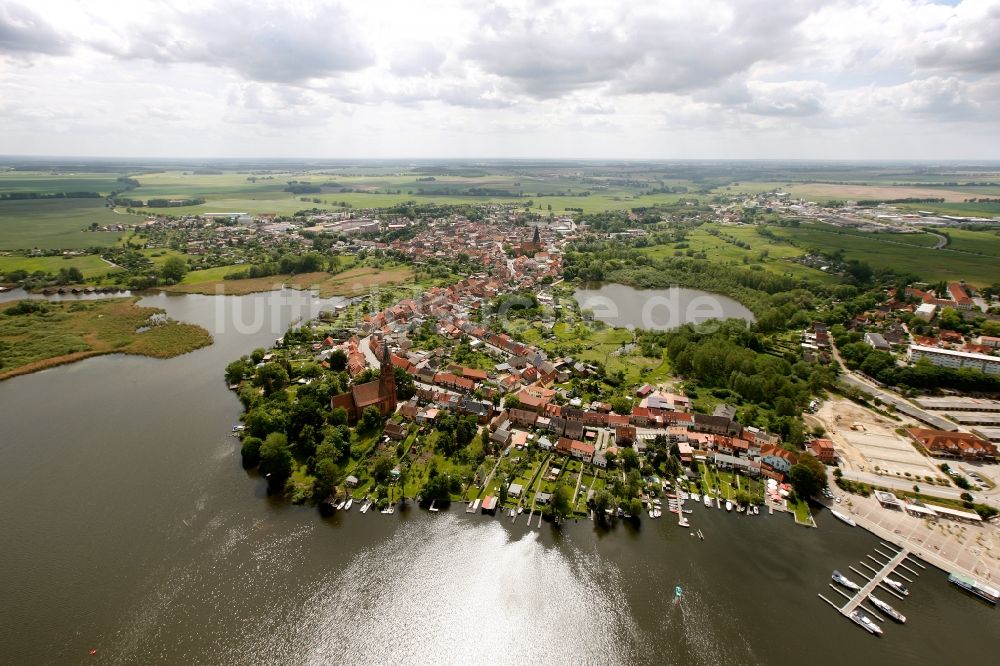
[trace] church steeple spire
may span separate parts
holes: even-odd
[[[390,401],[393,408],[395,407],[396,401],[395,370],[391,359],[391,355],[387,341],[383,339],[382,344],[382,356],[380,364],[379,395],[380,399]]]
[[[540,247],[541,245],[539,226],[535,225],[534,232],[532,240],[532,244],[536,247]]]

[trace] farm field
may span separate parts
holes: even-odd
[[[62,173],[23,171],[12,171],[0,171],[0,192],[6,193],[19,192],[54,193],[77,192],[96,192],[106,195],[112,191],[122,190],[123,184],[115,180],[123,174],[90,172],[82,173]]]
[[[93,222],[102,225],[126,222],[133,223],[139,218],[113,212],[107,208],[103,199],[93,198],[75,199],[11,200],[0,201],[0,250],[29,249],[70,249],[99,246],[104,247],[116,245],[123,234],[119,233],[83,231]]]
[[[992,202],[947,202],[943,203],[911,204],[899,204],[899,208],[911,211],[917,211],[922,210],[935,212],[944,215],[949,215],[969,217],[1000,217],[1000,203]],[[981,197],[989,195],[990,198],[1000,198],[1000,187],[996,191],[986,192],[980,191],[976,194]]]
[[[996,282],[1000,274],[995,257],[979,256],[959,252],[890,243],[875,237],[867,237],[853,233],[841,233],[839,228],[828,225],[806,224],[799,227],[768,227],[778,236],[796,243],[804,250],[820,249],[827,252],[843,250],[846,258],[860,260],[876,268],[890,268],[901,272],[910,273],[928,281],[949,280],[965,280],[974,285],[985,286]]]
[[[0,274],[18,270],[22,270],[32,273],[38,271],[56,274],[62,268],[77,267],[83,274],[84,278],[89,280],[99,278],[107,274],[119,270],[104,261],[97,255],[85,255],[81,256],[55,256],[35,257],[13,256],[0,256]]]
[[[955,228],[946,230],[950,239],[947,248],[956,250],[1000,257],[1000,231],[976,231]],[[1000,267],[997,272],[1000,273]]]
[[[994,185],[978,186],[964,186],[960,185],[944,186],[911,185],[887,183],[842,183],[775,181],[747,181],[716,188],[718,193],[735,194],[742,193],[753,194],[775,190],[787,192],[793,197],[820,202],[843,200],[883,200],[913,198],[940,198],[945,200],[944,206],[957,206],[964,203],[967,198],[994,197],[1000,195],[1000,181]],[[923,210],[933,210],[933,206],[942,204],[921,204],[906,205]]]

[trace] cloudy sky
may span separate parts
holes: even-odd
[[[1000,159],[1000,0],[841,0],[722,0],[592,1],[380,0],[279,2],[223,0],[161,2],[0,0],[0,154],[214,157],[463,157]]]

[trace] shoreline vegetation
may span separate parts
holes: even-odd
[[[119,353],[165,359],[178,356],[212,344],[212,337],[208,331],[198,326],[167,319],[163,309],[137,306],[138,296],[126,299],[63,301],[21,300],[0,304],[0,381],[96,356]]]
[[[275,290],[283,287],[304,290],[316,289],[321,299],[336,296],[355,296],[373,288],[394,285],[412,280],[415,274],[409,267],[404,265],[385,268],[358,266],[336,274],[320,271],[294,275],[282,274],[254,278],[232,279],[219,279],[210,275],[204,280],[194,273],[188,274],[182,283],[160,288],[164,291],[175,293],[189,293],[211,295],[244,295]]]

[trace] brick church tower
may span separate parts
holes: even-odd
[[[382,357],[380,361],[379,396],[380,402],[384,403],[388,403],[388,413],[394,412],[396,405],[396,396],[395,373],[387,341],[383,340],[382,349]]]

